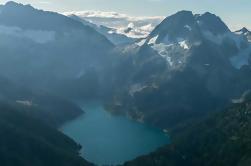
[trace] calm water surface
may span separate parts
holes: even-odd
[[[67,135],[83,146],[81,154],[86,159],[94,163],[99,165],[108,164],[120,164],[124,162],[135,158],[141,155],[146,154],[153,151],[157,148],[163,145],[168,143],[168,138],[161,130],[136,122],[128,119],[124,117],[114,116],[105,111],[102,103],[98,102],[84,102],[79,105],[84,109],[86,113],[77,119],[71,122],[64,125],[61,130]]]

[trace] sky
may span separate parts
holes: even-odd
[[[168,16],[177,12],[181,10],[190,10],[197,14],[198,13],[203,13],[208,11],[217,15],[221,17],[232,30],[236,30],[244,26],[251,29],[251,0],[15,0],[18,2],[26,4],[30,4],[37,8],[47,10],[59,12],[80,11],[88,10],[111,11],[122,13],[133,16]],[[0,0],[1,4],[5,3],[9,0]]]

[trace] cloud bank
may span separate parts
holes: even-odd
[[[137,38],[141,38],[146,37],[162,20],[166,17],[160,16],[144,17],[130,16],[128,15],[115,12],[92,11],[74,11],[72,12],[67,12],[63,14],[68,15],[74,15],[98,25],[101,25],[115,29],[116,29],[117,33],[126,35],[129,37]]]

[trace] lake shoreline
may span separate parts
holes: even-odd
[[[142,155],[146,155],[163,146],[169,144],[169,137],[161,129],[152,127],[148,125],[137,122],[124,116],[118,116],[112,115],[109,111],[105,110],[103,103],[99,101],[84,101],[79,105],[84,111],[85,109],[85,114],[79,117],[72,121],[65,123],[61,128],[60,126],[60,131],[69,136],[77,142],[83,147],[80,154],[88,160],[98,165],[109,164],[122,164],[127,161],[131,160]]]

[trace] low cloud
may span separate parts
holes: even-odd
[[[146,37],[161,21],[165,18],[162,16],[152,16],[148,17],[144,16],[145,17],[134,16],[130,16],[128,15],[115,12],[92,11],[79,11],[73,12],[75,11],[71,12],[67,12],[63,14],[68,15],[75,15],[80,17],[81,18],[91,22],[98,25],[103,25],[112,28],[116,29],[118,34],[119,33],[124,34],[130,37],[139,38]]]

